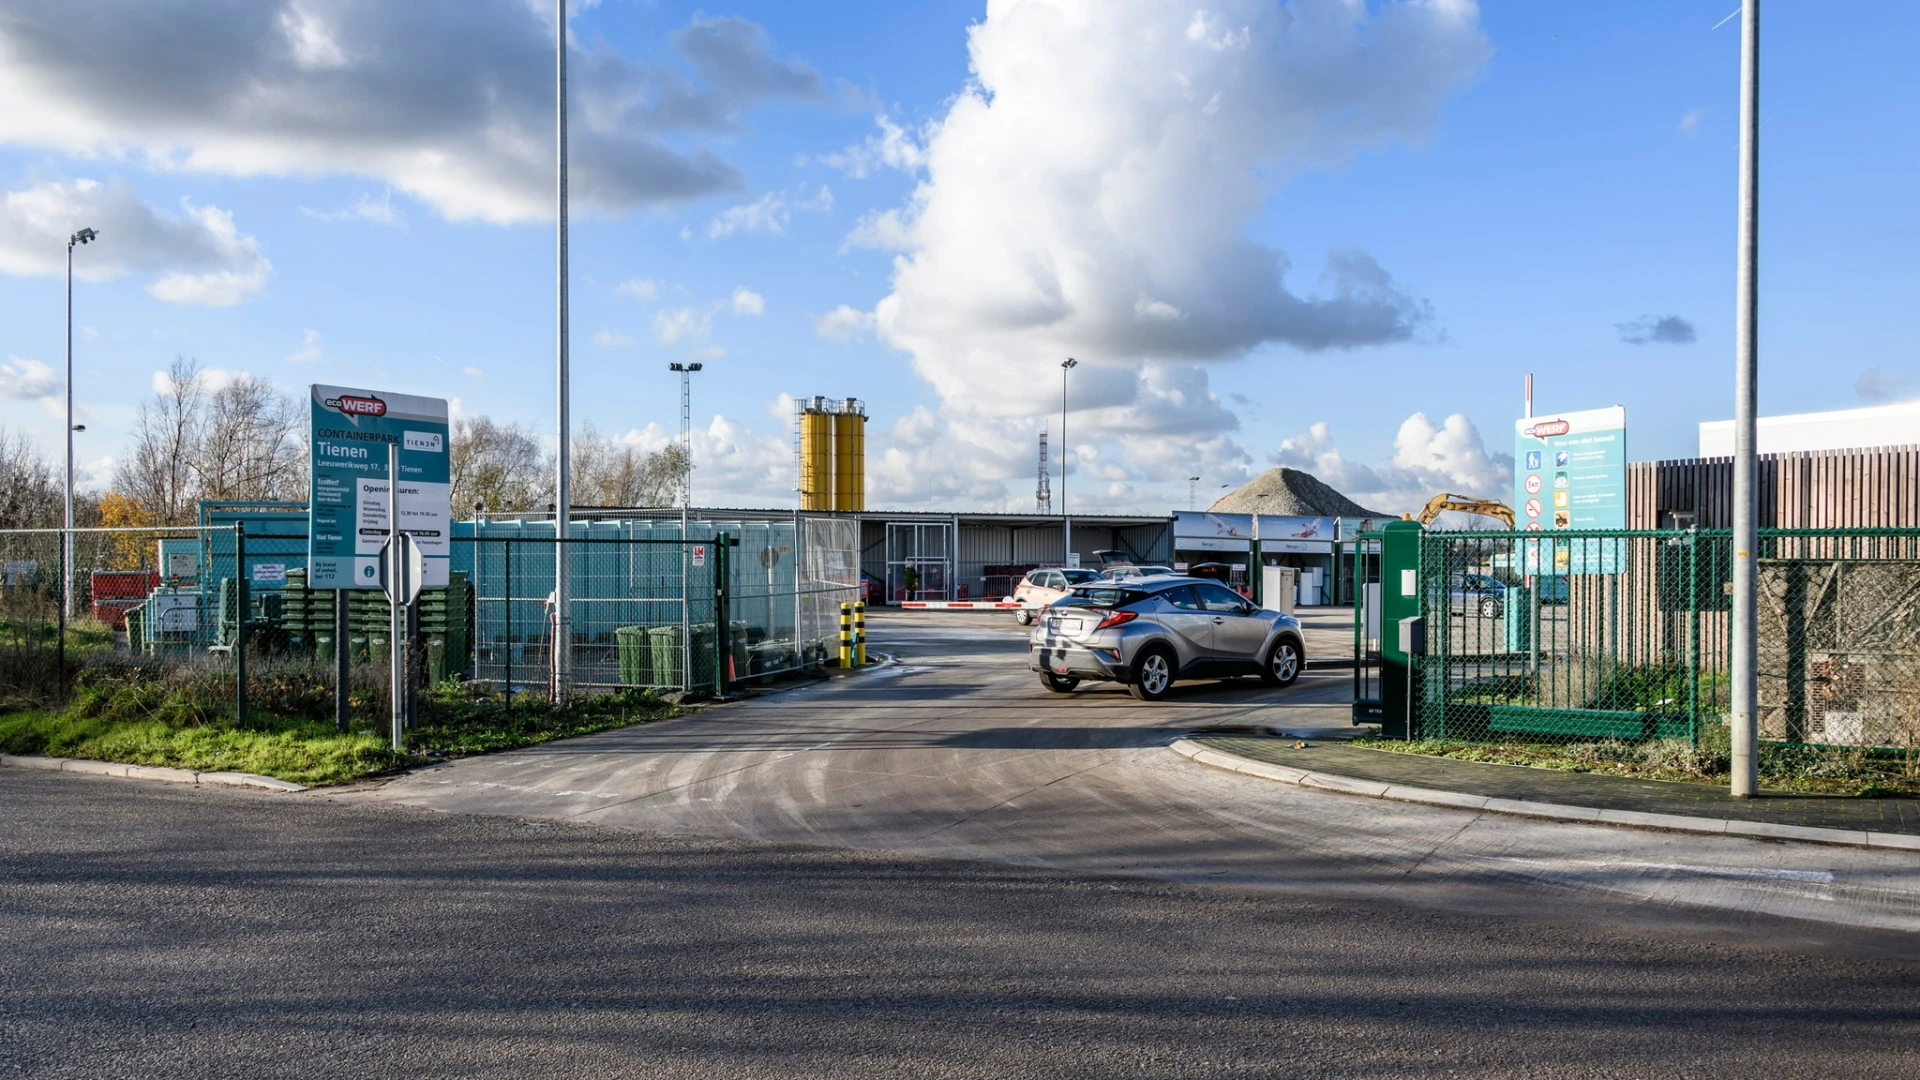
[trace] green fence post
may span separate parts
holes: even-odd
[[[236,723],[243,729],[249,724],[247,689],[246,658],[246,635],[250,602],[248,592],[248,577],[245,567],[245,538],[244,524],[236,523],[235,528],[235,568],[236,626],[233,644],[236,679]]]
[[[1687,541],[1687,600],[1689,633],[1688,654],[1689,714],[1692,744],[1697,748],[1700,740],[1699,674],[1700,654],[1700,606],[1698,600],[1698,527],[1689,527]]]
[[[1380,692],[1383,709],[1382,735],[1395,738],[1413,738],[1415,698],[1409,687],[1414,665],[1411,657],[1399,648],[1399,623],[1402,618],[1421,615],[1421,525],[1410,521],[1389,522],[1383,530],[1380,552],[1381,581],[1380,642]],[[1436,628],[1429,626],[1430,637]],[[1435,642],[1428,640],[1429,651]]]
[[[714,641],[715,697],[726,697],[729,689],[727,667],[731,657],[731,625],[728,590],[729,578],[729,535],[723,531],[714,538],[713,585],[715,620]]]

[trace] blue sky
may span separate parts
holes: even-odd
[[[670,361],[696,359],[696,498],[739,505],[791,505],[790,426],[781,395],[861,396],[872,415],[875,504],[1021,510],[1031,505],[1033,434],[1058,422],[1059,355],[1076,354],[1075,506],[1156,511],[1184,505],[1189,474],[1212,490],[1279,462],[1310,468],[1364,502],[1395,511],[1443,486],[1502,496],[1523,374],[1536,372],[1542,410],[1626,405],[1632,459],[1690,455],[1698,421],[1730,415],[1738,19],[1713,30],[1736,0],[1371,4],[1359,19],[1333,0],[1154,3],[1150,0],[702,5],[605,0],[575,15],[577,205],[572,236],[575,418],[651,446],[678,426]],[[553,430],[553,232],[532,186],[489,163],[517,151],[538,159],[536,114],[517,140],[478,133],[457,102],[434,112],[401,83],[363,118],[317,135],[248,129],[202,102],[284,66],[391,88],[359,67],[393,25],[353,0],[277,0],[258,56],[186,32],[213,0],[152,12],[131,0],[93,0],[46,13],[27,0],[0,2],[0,243],[0,425],[54,448],[61,348],[60,236],[86,223],[104,230],[76,296],[76,393],[89,426],[79,453],[100,483],[153,376],[177,354],[296,389],[318,380],[458,398],[461,410]],[[1762,411],[1831,409],[1920,392],[1906,297],[1916,286],[1913,132],[1920,104],[1903,74],[1920,6],[1844,2],[1768,6],[1764,38]],[[531,70],[552,31],[520,0],[422,5],[411,17],[445,39],[416,73]],[[44,43],[137,10],[160,27],[101,46],[108,59],[178,25],[179,42],[105,91]],[[654,94],[670,71],[718,121],[646,128],[587,86],[610,58]],[[648,139],[723,178],[692,197],[663,197],[630,169],[588,166]],[[688,28],[729,26],[733,53],[699,67]],[[1622,326],[1683,319],[1694,339],[1627,344]],[[459,169],[410,155],[413,140],[463,147]],[[1287,269],[1277,292],[1257,272],[1279,252]],[[1142,64],[1135,38],[1159,32],[1164,42]],[[1190,92],[1190,108],[1165,92],[1168,73]],[[194,76],[215,96],[175,91]],[[128,225],[64,218],[98,211]]]

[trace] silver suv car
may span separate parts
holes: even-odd
[[[1298,620],[1290,615],[1258,608],[1219,582],[1179,576],[1159,576],[1123,582],[1102,582],[1079,586],[1043,611],[1030,638],[1029,665],[1050,692],[1069,693],[1084,679],[1125,683],[1136,698],[1152,701],[1166,697],[1175,679],[1257,674],[1271,686],[1287,686],[1295,681],[1305,666],[1304,638]]]

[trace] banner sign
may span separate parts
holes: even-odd
[[[1625,409],[1617,407],[1523,418],[1515,422],[1515,500],[1516,528],[1533,533],[1563,530],[1620,530],[1626,528],[1626,494]],[[1558,557],[1528,551],[1526,572],[1535,574],[1615,572],[1618,543],[1611,541],[1587,541],[1558,546]]]
[[[381,587],[380,553],[389,535],[388,445],[399,445],[398,527],[417,544],[423,557],[424,588],[446,587],[449,578],[451,521],[448,406],[446,400],[360,389],[315,385],[311,387],[309,586],[318,589],[377,589]]]

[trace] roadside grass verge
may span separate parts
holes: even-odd
[[[1708,726],[1697,745],[1688,739],[1606,740],[1595,742],[1470,742],[1450,740],[1407,741],[1375,738],[1356,739],[1354,745],[1387,751],[1472,761],[1670,781],[1726,784],[1729,779],[1731,763],[1730,737],[1724,727]],[[1762,787],[1783,792],[1867,797],[1920,797],[1920,760],[1915,755],[1858,748],[1761,743],[1758,768]]]
[[[243,728],[234,723],[232,671],[224,665],[208,663],[161,668],[107,665],[84,672],[65,707],[0,697],[0,753],[58,756],[212,771],[248,771],[312,786],[349,782],[435,761],[531,745],[679,715],[680,708],[649,693],[633,691],[579,700],[562,709],[523,697],[511,701],[499,694],[451,683],[422,692],[418,726],[407,733],[405,753],[394,752],[385,731],[386,695],[374,672],[350,686],[353,721],[348,732],[339,732],[332,721],[333,690],[318,668],[304,663],[265,664],[249,678],[250,724]]]

